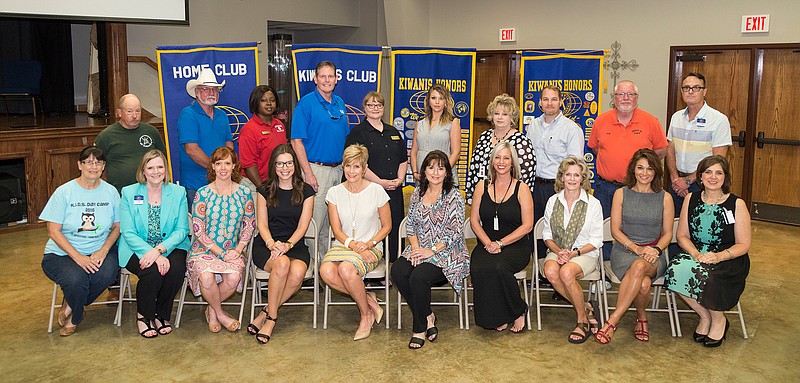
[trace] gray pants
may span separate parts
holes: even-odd
[[[311,168],[317,181],[319,186],[315,198],[313,214],[313,218],[317,225],[318,231],[318,252],[322,258],[328,249],[328,239],[329,225],[327,205],[325,199],[330,188],[341,183],[342,174],[343,174],[341,165],[336,167],[331,167],[313,164],[310,164]]]

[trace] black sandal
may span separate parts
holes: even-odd
[[[425,339],[420,338],[411,336],[413,337],[409,340],[408,348],[414,350],[415,350],[419,349],[423,347],[425,342]]]
[[[252,323],[250,323],[247,327],[247,332],[251,335],[256,335],[260,330],[261,329]],[[265,313],[268,317],[269,315],[267,311],[267,306],[263,306],[261,311]],[[262,325],[263,327],[263,323],[262,321]]]
[[[578,322],[576,326],[578,328],[569,334],[568,339],[569,342],[575,344],[581,344],[585,342],[589,337],[591,333],[589,323],[582,323]],[[577,331],[579,328],[584,333]],[[576,339],[572,336],[579,337],[581,338]]]
[[[428,341],[433,342],[434,342],[438,339],[438,335],[439,331],[437,327],[438,326],[432,326],[426,330],[426,334],[425,334]]]
[[[141,336],[148,339],[157,337],[159,333],[157,329],[153,327],[152,326],[149,320],[146,320],[143,316],[141,317],[137,317],[137,321],[140,322],[144,323],[146,325],[146,329],[142,330],[140,333]],[[154,331],[156,333],[153,335],[149,336],[145,335],[145,334],[150,331]]]
[[[271,339],[271,335],[263,334],[259,332],[255,335],[257,341],[261,344],[267,344],[270,340]],[[276,323],[277,322],[277,318],[273,318],[268,315],[270,314],[266,314],[265,324],[267,320],[268,321],[272,321]]]
[[[172,332],[173,326],[166,321],[161,318],[160,318],[157,314],[155,318],[157,329],[157,331],[159,335],[167,335],[171,333]],[[159,327],[158,324],[160,321],[161,325]],[[165,332],[161,330],[170,330]]]

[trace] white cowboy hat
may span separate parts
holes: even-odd
[[[189,80],[186,85],[186,90],[190,97],[195,98],[195,89],[198,85],[202,85],[223,88],[226,82],[223,79],[222,83],[218,83],[216,77],[213,72],[210,68],[203,68],[201,72],[196,79]]]

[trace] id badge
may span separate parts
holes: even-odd
[[[735,223],[735,217],[733,211],[726,209],[724,209],[724,214],[726,222],[729,225],[731,225]]]
[[[495,216],[493,220],[493,227],[495,231],[498,231],[499,229],[499,221],[497,216]]]
[[[144,203],[144,197],[141,195],[135,195],[134,198],[134,202],[133,200],[134,205],[143,205]]]
[[[482,179],[486,179],[486,167],[481,167],[479,170],[478,178],[482,180]]]

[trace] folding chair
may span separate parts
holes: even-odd
[[[469,331],[469,308],[475,305],[469,302],[468,292],[473,289],[465,281],[463,285],[464,286],[464,290],[462,294],[464,302],[465,320],[465,328]],[[514,276],[517,281],[523,288],[523,297],[528,297],[528,288],[526,283],[527,275],[527,270],[524,269],[514,274]],[[469,218],[466,218],[464,225],[464,233],[465,239],[475,239],[477,238],[471,227]],[[531,331],[531,325],[530,308],[526,313],[526,321],[528,330]],[[526,304],[530,303],[526,298]],[[477,246],[481,246],[479,242]]]
[[[317,226],[312,217],[304,238],[309,239],[312,245],[309,249],[311,257],[312,265],[307,269],[304,280],[313,280],[313,287],[301,287],[301,290],[311,291],[313,295],[310,301],[285,302],[282,306],[292,306],[311,305],[313,308],[312,327],[317,329],[317,314],[319,301],[318,296],[319,282],[318,263],[317,236]],[[256,312],[256,307],[265,307],[268,302],[262,302],[262,290],[267,289],[270,276],[270,273],[263,270],[257,267],[253,264],[251,267],[251,282],[253,289],[251,300],[251,309],[250,322],[252,322]],[[252,263],[252,245],[249,257]]]
[[[667,290],[667,299],[672,301],[671,305],[672,305],[677,335],[678,337],[682,337],[681,325],[680,324],[679,313],[694,313],[694,311],[690,309],[678,309],[676,296],[674,292]],[[742,331],[742,335],[744,339],[749,339],[741,305],[741,302],[737,302],[736,310],[731,310],[725,311],[725,314],[736,314],[738,316]],[[671,243],[678,245],[677,244],[677,230],[679,219],[675,218],[673,229],[673,237]]]
[[[389,283],[389,269],[387,260],[389,247],[389,242],[388,237],[383,239],[384,255],[379,262],[375,269],[365,275],[364,279],[375,279],[382,278],[384,282],[383,286],[365,286],[366,291],[376,291],[383,290],[384,309],[385,325],[386,329],[390,328],[389,319],[390,308]],[[334,301],[332,298],[332,290],[326,283],[324,295],[323,324],[323,329],[327,329],[329,306],[346,305],[356,305],[352,300],[344,301]],[[335,238],[329,226],[329,233],[328,248],[330,249]]]
[[[134,275],[128,271],[124,266],[120,270],[120,291],[127,291],[128,296],[124,297],[121,293],[120,300],[118,307],[117,312],[116,326],[121,326],[121,322],[123,307],[124,302],[135,302],[136,298],[132,294],[131,275]]]
[[[99,305],[112,305],[116,304],[117,308],[113,324],[120,326],[121,320],[121,309],[123,300],[133,300],[130,286],[128,284],[127,289],[120,289],[120,295],[117,300],[95,301],[88,305],[90,306]],[[48,333],[52,333],[53,327],[53,321],[56,309],[60,309],[62,305],[56,303],[59,287],[57,283],[54,283],[48,324]],[[123,278],[122,270],[126,271],[123,267],[120,272],[120,282]],[[128,299],[124,297],[126,291],[128,295]],[[113,287],[121,287],[119,286],[110,286]]]
[[[592,300],[594,294],[599,302],[600,312],[594,313],[600,317],[598,321],[602,324],[607,316],[604,317],[604,309],[607,305],[607,301],[605,301],[605,273],[602,264],[602,249],[600,247],[597,264],[597,268],[591,273],[580,279],[580,281],[589,281],[588,289],[583,289],[583,292],[588,293],[588,300]],[[535,299],[537,322],[537,330],[541,331],[542,327],[541,322],[541,307],[558,307],[573,308],[572,304],[541,303],[541,291],[556,291],[551,288],[544,288],[540,286],[538,275],[544,276],[542,269],[545,261],[544,255],[541,259],[538,253],[538,246],[533,246],[534,252],[534,275],[531,279],[532,288],[530,301],[533,301],[535,292]],[[533,243],[543,238],[544,218],[540,218],[536,223],[533,230],[534,238]],[[610,220],[605,219],[604,225]]]
[[[651,285],[653,298],[652,298],[650,307],[645,310],[648,312],[660,312],[667,313],[669,317],[671,332],[674,338],[676,335],[676,329],[672,311],[673,313],[672,301],[668,296],[667,290],[663,288],[665,284],[665,277],[663,276],[652,281]],[[610,261],[604,261],[603,266],[605,274],[612,283],[616,285],[621,285],[621,280],[614,273]],[[603,241],[614,241],[610,228],[610,219],[605,219],[603,227],[604,237]],[[608,293],[618,293],[615,291],[609,292],[605,288],[603,292],[605,303],[605,318],[609,318],[611,309],[616,309],[616,306],[610,306],[608,298]],[[666,308],[660,308],[660,297],[663,292],[666,303]],[[669,254],[668,249],[663,252],[668,264],[669,260]],[[630,306],[627,311],[635,311],[636,307]]]
[[[463,306],[461,295],[454,291],[452,301],[432,301],[431,306],[453,306],[457,307],[459,318],[459,328],[464,329]],[[399,228],[398,250],[398,254],[402,254],[402,243],[403,239],[407,238],[406,233],[407,217],[401,221]],[[402,306],[408,304],[402,300],[402,296],[398,289],[397,296],[397,304],[398,308],[397,313],[397,329],[402,329]],[[431,287],[431,291],[449,291],[454,289],[449,285],[445,285],[443,286],[435,286]]]

